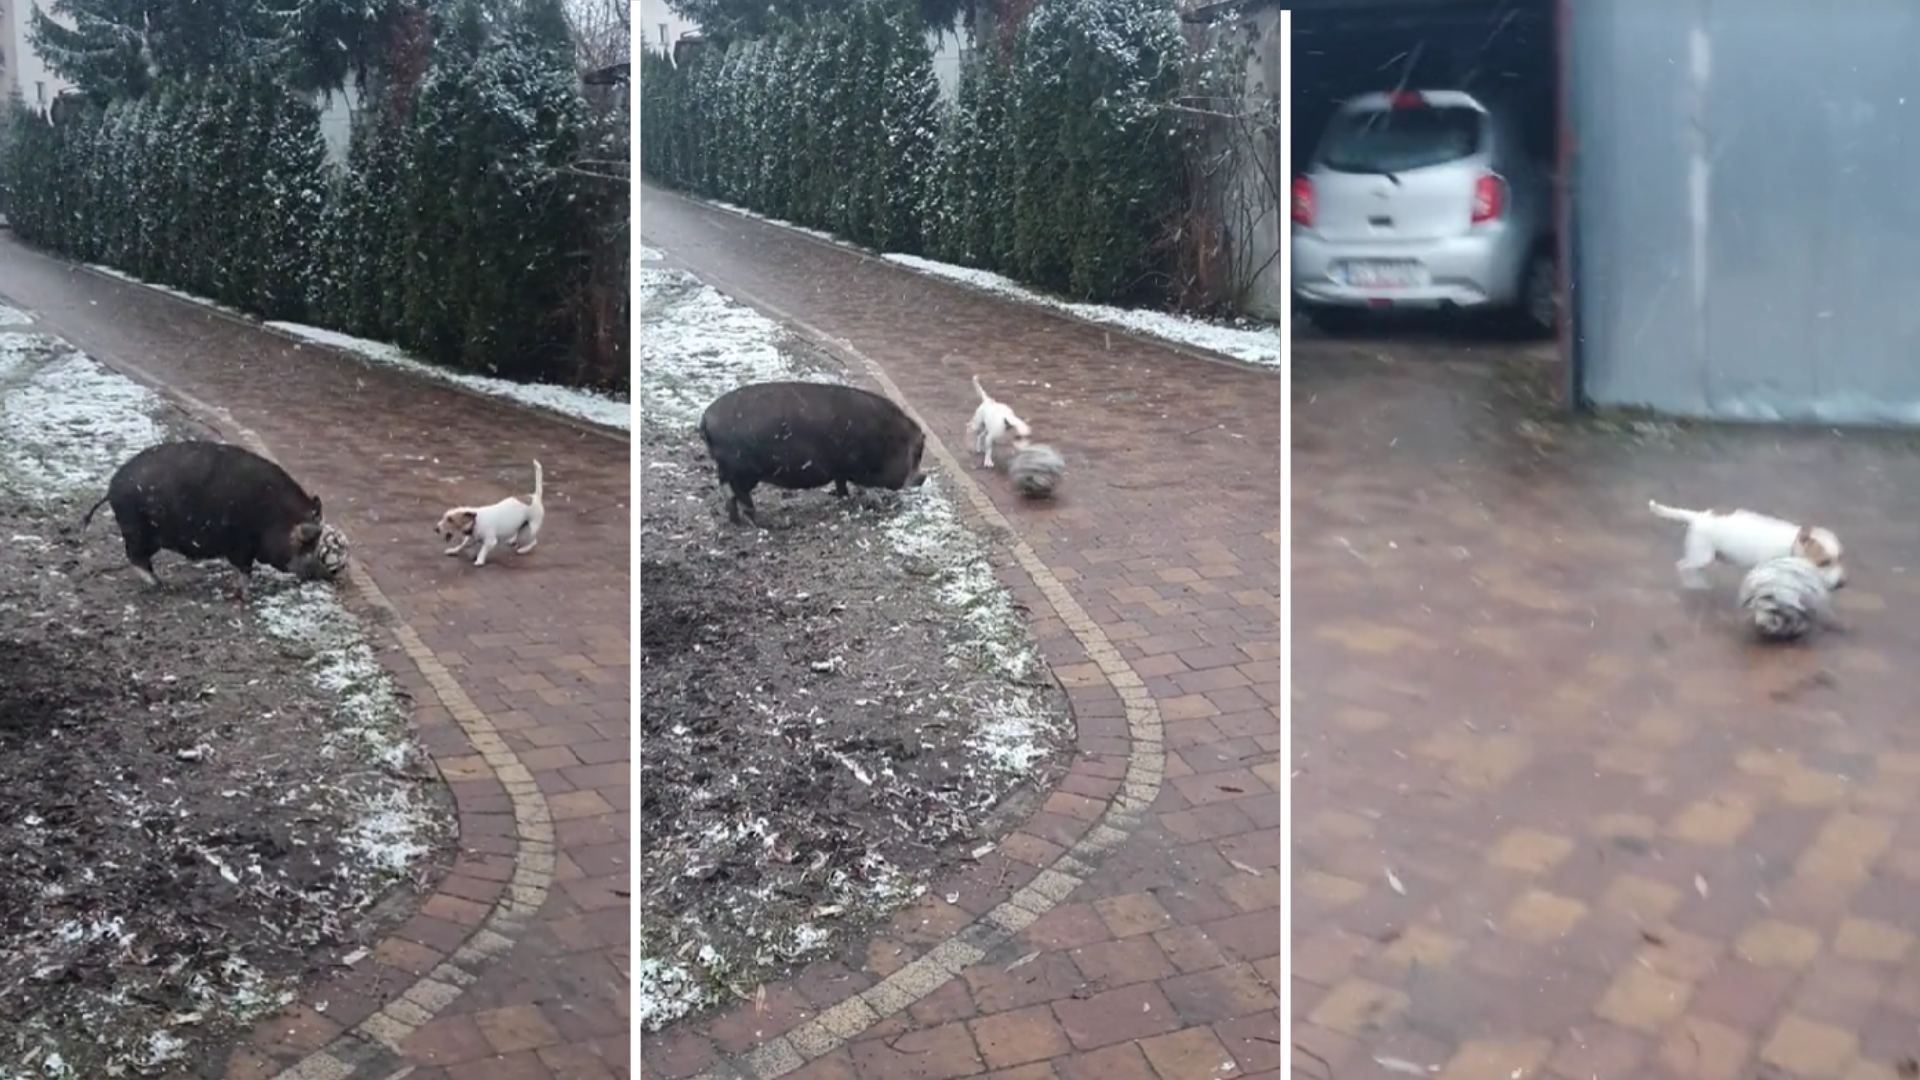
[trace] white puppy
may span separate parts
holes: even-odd
[[[982,468],[992,468],[992,451],[994,444],[1011,432],[1019,439],[1028,439],[1031,433],[1029,426],[1008,406],[987,395],[976,373],[972,378],[972,383],[980,398],[980,403],[967,426],[967,434],[974,450],[982,456]]]
[[[1675,564],[1688,588],[1706,588],[1703,571],[1717,559],[1746,569],[1778,557],[1795,556],[1813,565],[1829,589],[1844,586],[1846,577],[1841,561],[1842,548],[1835,534],[1824,528],[1801,525],[1745,510],[1721,511],[1696,511],[1674,508],[1649,500],[1650,511],[1661,518],[1688,523],[1683,558]]]
[[[458,507],[448,510],[435,528],[444,540],[459,540],[443,552],[449,556],[458,555],[477,540],[480,548],[473,564],[483,566],[492,550],[501,542],[512,542],[517,553],[524,554],[534,549],[544,518],[542,466],[534,459],[535,483],[529,503],[512,496],[483,507]]]

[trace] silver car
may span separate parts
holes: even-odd
[[[1293,287],[1296,298],[1316,325],[1333,332],[1354,326],[1369,309],[1451,308],[1509,312],[1535,332],[1550,332],[1555,325],[1556,296],[1549,173],[1527,150],[1517,113],[1489,107],[1472,94],[1460,91],[1405,91],[1367,94],[1348,101],[1334,114],[1305,172],[1294,179],[1292,194]]]

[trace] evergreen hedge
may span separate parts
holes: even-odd
[[[813,17],[774,36],[694,51],[683,67],[654,52],[641,56],[642,170],[656,180],[890,252],[914,253],[991,270],[1081,299],[1123,300],[1164,293],[1173,217],[1179,210],[1182,147],[1169,105],[1179,93],[1186,48],[1171,0],[1042,0],[1019,29],[1009,56],[979,52],[964,70],[956,102],[942,105],[917,6],[909,0],[859,0],[841,13]]]
[[[586,149],[625,155],[624,136],[615,147],[590,122],[557,3],[535,3],[502,30],[474,17],[441,38],[415,101],[374,101],[357,119],[345,168],[329,162],[314,105],[269,77],[170,83],[58,125],[15,103],[0,160],[0,197],[18,236],[79,260],[104,264],[271,319],[304,322],[396,344],[436,363],[489,374],[627,389],[626,305],[582,302],[609,276],[607,231],[625,229],[627,185],[588,181],[570,167]],[[612,275],[624,279],[624,250]]]

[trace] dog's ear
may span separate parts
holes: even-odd
[[[1793,553],[1816,565],[1825,565],[1831,561],[1831,555],[1815,534],[1811,526],[1802,525],[1798,530],[1793,545]]]

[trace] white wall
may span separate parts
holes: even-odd
[[[964,27],[958,24],[953,28],[943,31],[928,31],[927,42],[933,53],[933,68],[939,82],[942,99],[951,102],[957,95],[962,67],[969,51],[968,41]]]
[[[27,105],[45,110],[62,90],[72,89],[72,85],[52,73],[31,47],[29,33],[34,0],[0,0],[0,61],[5,65],[0,70],[0,98],[17,90]],[[71,21],[63,16],[55,16],[62,25],[71,25]],[[42,10],[51,15],[51,10],[42,5]]]
[[[352,130],[352,123],[359,106],[359,95],[350,79],[345,89],[327,96],[317,96],[316,104],[320,111],[320,128],[326,142],[330,159],[339,164],[345,163]]]
[[[672,43],[684,33],[698,30],[697,25],[670,9],[664,0],[640,0],[638,19],[633,31],[644,47],[659,52],[671,53]]]

